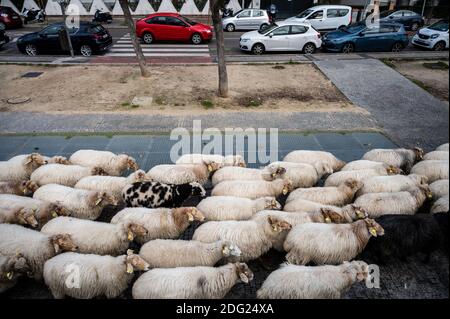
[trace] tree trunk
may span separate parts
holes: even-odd
[[[136,36],[135,27],[128,4],[128,0],[119,0],[122,10],[124,14],[124,18],[127,25],[130,36],[138,61],[142,77],[148,77],[151,75],[147,69],[145,58],[142,49],[138,40]]]
[[[219,10],[224,8],[224,0],[210,0],[210,6],[216,39],[217,53],[218,68],[219,82],[219,90],[218,95],[224,98],[228,97],[228,79],[226,63],[225,58],[225,54],[224,37],[222,25],[222,17]]]
[[[74,52],[70,36],[69,32],[67,28],[67,23],[66,18],[67,20],[66,11],[68,3],[60,2],[60,6],[62,11],[63,20],[64,22],[63,27],[66,34],[66,36],[68,40],[68,46],[71,57],[72,58],[74,58]]]

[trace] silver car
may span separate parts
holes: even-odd
[[[223,29],[229,32],[232,32],[236,30],[258,30],[262,29],[266,27],[270,24],[268,15],[266,10],[256,9],[245,9],[240,11],[239,11],[232,16],[223,19]]]

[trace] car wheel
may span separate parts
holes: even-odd
[[[436,43],[434,47],[433,46],[433,50],[438,51],[443,51],[445,49],[446,45],[444,41],[439,41],[441,42]]]
[[[142,38],[144,43],[149,44],[153,43],[153,35],[150,33],[144,33],[143,37]]]
[[[413,31],[417,31],[418,30],[420,26],[419,24],[415,22],[415,24],[414,22],[411,26],[411,30]]]
[[[91,46],[87,45],[88,44],[83,44],[82,46],[81,44],[80,51],[81,55],[82,55],[86,57],[88,57],[92,55],[92,50]]]
[[[263,23],[260,27],[260,31],[261,31],[268,27],[269,25],[265,23]]]
[[[25,53],[30,56],[36,56],[38,52],[37,49],[37,47],[33,44],[27,44],[25,47]]]
[[[202,38],[200,34],[196,33],[194,33],[191,37],[191,42],[196,45],[201,44],[202,42]]]
[[[307,43],[303,48],[303,53],[306,54],[312,54],[316,51],[316,47],[315,44],[311,43]]]
[[[399,52],[403,50],[403,44],[398,42],[396,43],[394,43],[391,49],[391,52]]]
[[[229,24],[226,26],[226,30],[229,32],[234,32],[235,30],[235,26],[233,24]]]
[[[259,43],[255,44],[252,48],[252,53],[256,55],[260,55],[264,53],[265,52],[265,48],[263,44]]]
[[[353,53],[354,51],[354,45],[351,43],[347,43],[343,45],[342,49],[342,53],[349,54],[349,53]]]

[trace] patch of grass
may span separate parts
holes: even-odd
[[[203,100],[202,99],[201,104],[205,109],[209,109],[214,108],[214,102],[210,100]]]
[[[418,86],[427,91],[430,93],[432,93],[433,90],[432,87],[429,86],[423,82],[419,80],[409,77],[408,77],[410,80]]]
[[[139,108],[140,106],[136,104],[131,104],[131,106],[130,104],[131,108]]]
[[[129,102],[124,102],[122,103],[121,104],[122,107],[127,107],[131,105]]]
[[[381,59],[382,62],[389,67],[393,68],[394,70],[396,67],[396,66],[393,60],[389,59]]]
[[[154,100],[154,102],[158,105],[166,105],[167,103],[167,102],[165,98],[161,96],[157,96]]]
[[[421,65],[426,68],[436,70],[447,70],[449,69],[449,65],[446,63],[442,61],[437,61],[439,62],[426,62]]]
[[[281,65],[276,65],[272,67],[273,69],[280,70],[285,69],[285,67]]]
[[[261,97],[249,96],[246,96],[239,98],[238,101],[237,101],[239,105],[247,108],[252,107],[257,107],[261,106],[264,102],[263,98]]]

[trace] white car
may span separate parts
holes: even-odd
[[[232,32],[236,30],[258,30],[266,27],[270,24],[268,15],[266,10],[256,9],[245,9],[240,11],[239,11],[232,16],[224,18],[222,21],[223,29],[229,32]]]
[[[299,23],[288,21],[271,25],[265,29],[257,31],[248,32],[242,35],[240,39],[240,49],[244,51],[249,51],[255,54],[259,55],[267,51],[302,51],[306,54],[310,54],[314,53],[316,49],[321,47],[322,43],[320,33],[315,30],[311,25],[304,23]]]
[[[350,6],[332,5],[322,5],[318,6],[315,6],[308,9],[296,16],[289,18],[284,21],[302,22],[300,23],[308,22],[317,30],[334,30],[351,24],[352,18],[352,9]]]
[[[412,44],[419,47],[431,49],[438,51],[441,51],[449,48],[449,20],[440,20],[432,25],[421,29],[416,33],[412,40]]]

